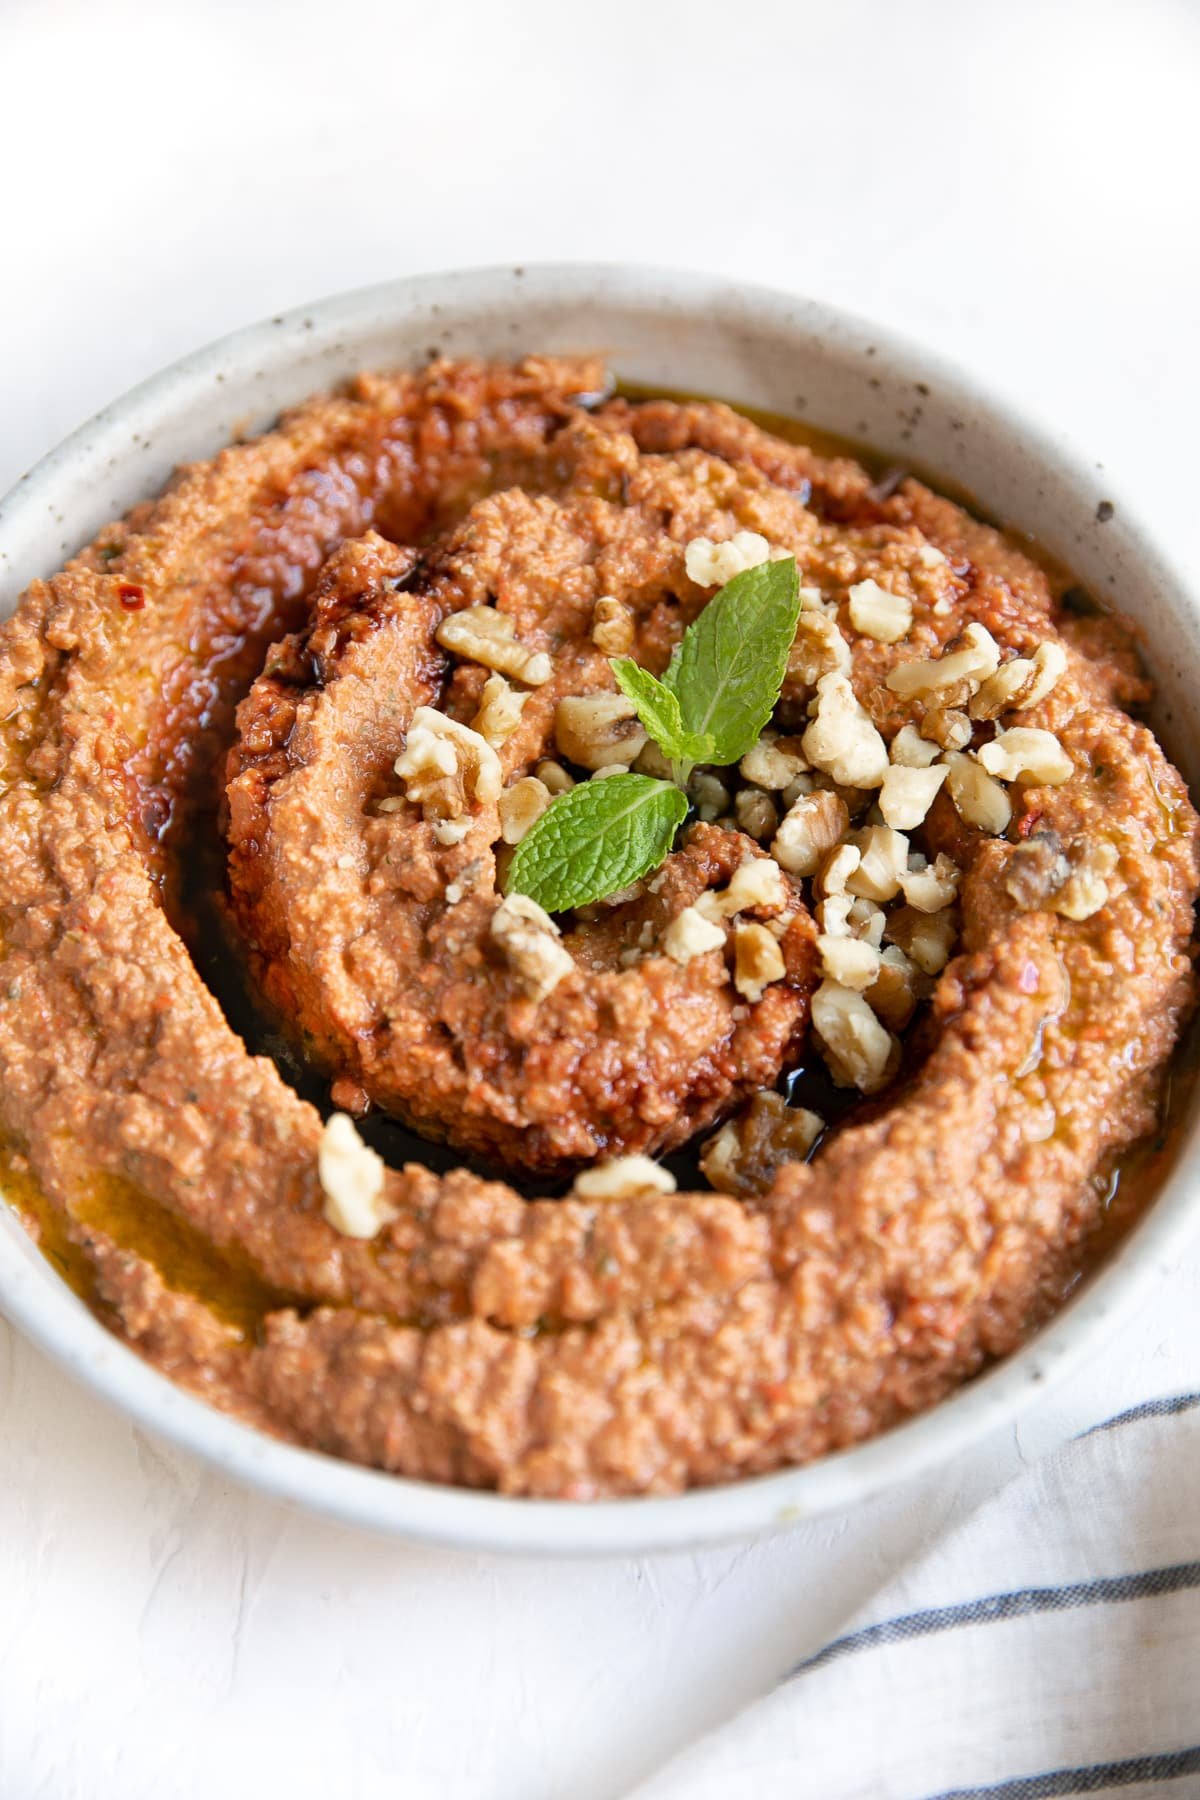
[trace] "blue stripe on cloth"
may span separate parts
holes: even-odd
[[[835,1640],[791,1670],[784,1678],[785,1682],[842,1657],[967,1626],[981,1625],[1044,1613],[1056,1613],[1090,1606],[1118,1603],[1200,1587],[1200,1562],[1191,1562],[1125,1575],[1051,1587],[1028,1588],[1001,1593],[954,1605],[902,1615],[862,1629]]]
[[[1200,1393],[1188,1392],[1180,1394],[1146,1401],[1090,1428],[1079,1436],[1085,1438],[1096,1433],[1112,1430],[1146,1418],[1174,1416],[1200,1406]]]
[[[929,1796],[926,1800],[1053,1800],[1059,1796],[1075,1796],[1095,1793],[1157,1781],[1169,1781],[1200,1772],[1200,1749],[1199,1745],[1187,1749],[1146,1755],[1120,1761],[1075,1768],[1065,1768],[980,1787],[957,1788]]]

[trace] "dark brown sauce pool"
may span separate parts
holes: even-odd
[[[266,1313],[295,1302],[263,1285],[250,1269],[237,1266],[143,1191],[106,1175],[74,1203],[77,1217],[153,1267],[169,1288],[199,1298],[238,1340],[252,1340]],[[223,849],[215,815],[195,817],[192,844],[182,858],[183,884],[168,907],[202,978],[251,1054],[270,1056],[292,1089],[326,1116],[333,1110],[328,1082],[262,1008],[252,991],[247,972],[222,922]],[[1200,1019],[1194,1020],[1178,1046],[1165,1084],[1159,1124],[1156,1131],[1095,1177],[1105,1202],[1102,1221],[1091,1236],[1083,1275],[1108,1258],[1157,1193],[1175,1166],[1200,1071]],[[734,407],[769,432],[827,457],[848,457],[862,464],[885,489],[912,474],[983,521],[1003,529],[1045,572],[1067,606],[1078,612],[1100,612],[1100,606],[1038,542],[987,511],[973,494],[915,462],[899,462],[860,442],[763,408]],[[100,1311],[89,1259],[70,1237],[56,1208],[42,1192],[16,1146],[0,1144],[0,1192],[35,1237],[44,1255],[71,1288]],[[394,1166],[414,1161],[440,1173],[465,1165],[487,1179],[504,1178],[529,1198],[560,1194],[564,1184],[538,1186],[419,1135],[397,1119],[373,1112],[359,1122],[360,1134]],[[874,1104],[836,1085],[815,1055],[784,1072],[778,1086],[792,1104],[816,1111],[828,1122],[826,1135],[851,1115],[861,1119]],[[703,1187],[697,1141],[663,1160],[683,1188]],[[712,401],[714,396],[620,383],[616,391],[630,400]],[[919,1041],[920,1033],[910,1025],[906,1041]]]

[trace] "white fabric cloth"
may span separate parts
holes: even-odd
[[[1075,1440],[1013,1481],[924,1556],[890,1580],[833,1641],[798,1665],[770,1694],[637,1788],[636,1800],[993,1800],[1024,1800],[1119,1791],[1139,1797],[1200,1794],[1200,1392],[1148,1401]]]

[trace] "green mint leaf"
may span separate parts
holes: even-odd
[[[640,722],[666,756],[673,757],[682,753],[684,732],[679,702],[675,694],[650,672],[626,657],[611,660],[611,666],[619,688],[635,705]]]
[[[583,782],[557,797],[518,844],[508,870],[504,891],[524,893],[550,912],[560,912],[598,900],[622,889],[662,863],[687,812],[687,800],[676,786],[648,776],[626,773]]]
[[[712,749],[704,759],[720,767],[735,763],[754,744],[771,717],[781,689],[801,607],[798,572],[793,556],[745,570],[719,590],[688,628],[662,682],[678,699],[684,733],[690,740],[708,739]]]

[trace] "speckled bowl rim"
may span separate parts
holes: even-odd
[[[838,364],[838,379],[861,380],[863,413],[882,386],[894,413],[886,420],[830,420],[812,403],[813,421],[848,431],[859,422],[882,448],[923,455],[923,396],[964,433],[990,434],[1001,460],[995,479],[976,487],[984,501],[1018,526],[1027,523],[1022,495],[1036,490],[1054,548],[1075,566],[1090,562],[1092,585],[1124,587],[1132,574],[1193,632],[1151,634],[1151,660],[1180,708],[1200,685],[1200,610],[1185,579],[1166,564],[1095,466],[928,351],[816,301],[671,268],[572,264],[483,269],[398,280],[303,307],[233,334],[181,361],[114,402],[39,463],[0,504],[0,608],[35,574],[48,572],[128,503],[130,488],[153,494],[175,461],[209,455],[234,426],[263,424],[262,396],[272,383],[315,371],[307,392],[326,381],[330,357],[348,369],[376,360],[390,321],[410,355],[418,323],[434,346],[462,349],[462,319],[485,320],[486,351],[546,348],[546,335],[585,349],[609,344],[655,342],[649,358],[661,366],[674,333],[717,329],[731,346],[766,334],[788,345],[819,391],[824,358]],[[64,1369],[139,1424],[258,1490],[341,1522],[402,1539],[479,1550],[566,1555],[647,1552],[739,1539],[851,1505],[944,1461],[1005,1424],[1106,1340],[1160,1278],[1198,1226],[1195,1154],[1200,1124],[1193,1109],[1170,1176],[1151,1208],[1107,1263],[1027,1346],[929,1412],[866,1443],[809,1465],[671,1497],[576,1503],[512,1498],[401,1479],[281,1443],[229,1418],[173,1385],[107,1332],[44,1261],[10,1213],[0,1217],[0,1312]],[[218,386],[235,411],[189,434],[189,418],[211,407]],[[714,389],[737,401],[757,398],[727,383]],[[782,391],[777,410],[791,411],[798,398]]]

